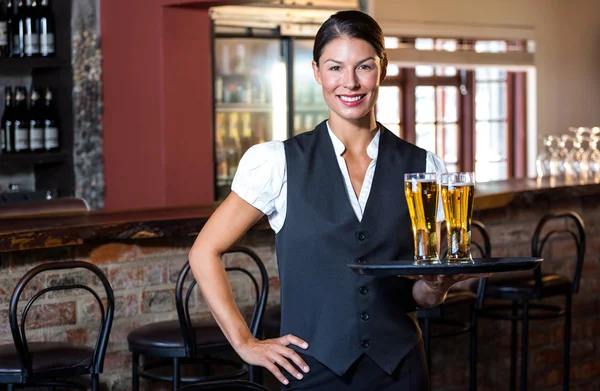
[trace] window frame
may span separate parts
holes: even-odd
[[[405,140],[412,143],[416,143],[416,86],[457,86],[459,90],[459,111],[458,115],[459,137],[457,171],[475,171],[476,128],[475,107],[476,79],[474,70],[457,69],[457,76],[437,76],[417,77],[414,68],[400,68],[399,75],[387,77],[380,85],[398,87],[401,95],[400,117],[401,121],[401,137]],[[527,76],[525,72],[517,72],[507,71],[507,174],[507,179],[526,177],[527,168],[527,139],[526,96]]]

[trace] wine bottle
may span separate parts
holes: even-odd
[[[60,148],[58,123],[55,110],[52,89],[47,87],[44,94],[44,119],[43,123],[44,131],[43,137],[44,141],[44,149],[47,151],[58,151]]]
[[[39,36],[39,21],[40,23],[38,12],[37,0],[26,0],[24,23],[24,55],[29,57],[40,55]]]
[[[34,152],[37,151],[41,151],[45,149],[44,142],[43,110],[42,102],[39,91],[36,87],[31,87],[30,96],[29,125],[30,123],[29,132],[29,139],[30,151]]]
[[[13,121],[13,95],[11,87],[5,87],[5,107],[2,118],[1,130],[2,146],[2,152],[6,153],[10,153],[14,151]]]
[[[15,10],[13,6],[13,0],[5,0],[6,11],[7,23],[7,29],[8,51],[8,56],[13,56],[13,28],[15,16]]]
[[[10,53],[9,51],[8,34],[8,23],[9,17],[8,19],[7,11],[4,5],[3,1],[0,5],[0,57],[8,57]]]
[[[11,54],[14,57],[19,57],[24,56],[24,28],[25,12],[25,8],[23,0],[19,0],[13,13],[12,23],[12,34],[13,42]]]
[[[15,105],[14,128],[14,140],[15,146],[14,151],[18,153],[21,152],[27,152],[29,149],[29,127],[27,103],[27,92],[25,87],[16,87],[15,94]]]
[[[55,23],[49,0],[41,0],[41,4],[38,0],[39,16],[39,33],[40,55],[45,56],[51,56],[55,54]]]

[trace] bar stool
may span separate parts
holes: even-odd
[[[184,387],[179,390],[184,391],[205,391],[212,390],[235,391],[269,391],[268,389],[258,384],[242,380],[226,380],[224,381],[217,381],[191,385]]]
[[[533,257],[541,257],[549,238],[558,235],[564,235],[573,240],[576,250],[574,255],[576,260],[573,278],[558,274],[544,274],[541,265],[532,272],[490,278],[485,287],[485,298],[500,300],[499,304],[484,306],[477,311],[477,316],[485,318],[509,320],[512,322],[511,339],[511,367],[510,382],[511,390],[516,390],[517,332],[518,321],[522,322],[521,349],[521,382],[520,387],[522,391],[527,390],[528,344],[528,329],[530,320],[552,319],[565,316],[564,345],[564,365],[563,387],[565,391],[569,389],[571,322],[571,309],[572,295],[578,292],[582,269],[585,256],[586,236],[583,220],[577,213],[571,211],[564,213],[551,213],[542,217],[534,232],[531,243],[531,253]],[[565,307],[545,304],[541,300],[556,296],[565,296]],[[548,222],[559,222],[565,224],[561,227],[543,230]],[[569,223],[574,225],[575,229],[569,227]]]
[[[471,355],[469,373],[469,390],[476,390],[476,369],[475,360],[477,345],[476,331],[477,323],[474,309],[479,303],[478,299],[482,294],[485,279],[481,278],[479,282],[477,293],[467,290],[451,289],[444,302],[436,306],[417,309],[417,316],[422,325],[424,346],[426,354],[426,359],[429,371],[431,374],[431,365],[430,342],[431,338],[435,338],[448,337],[460,335],[468,332],[471,336]],[[491,258],[491,244],[488,230],[484,224],[479,221],[473,220],[471,224],[472,230],[479,234],[481,241],[473,240],[472,247],[477,250],[482,258]],[[447,312],[452,310],[460,306],[468,306],[471,310],[471,319],[460,320],[451,318],[447,316]],[[431,330],[434,325],[435,331]]]
[[[177,315],[177,320],[154,323],[144,326],[130,332],[127,338],[132,357],[132,391],[139,391],[139,378],[172,383],[172,389],[177,390],[181,383],[197,383],[218,380],[237,378],[249,373],[250,380],[260,380],[259,370],[236,361],[213,357],[214,354],[234,352],[233,349],[215,322],[205,323],[192,321],[189,310],[189,301],[196,281],[186,284],[186,278],[190,270],[189,262],[186,262],[179,274],[175,292]],[[250,279],[255,295],[255,301],[249,326],[253,336],[257,337],[268,293],[268,277],[266,269],[260,258],[250,249],[243,247],[233,247],[226,254],[242,253],[246,255],[257,265],[260,275],[260,284],[249,270],[239,267],[226,267],[227,273],[240,272]],[[190,363],[203,364],[205,376],[182,377],[180,371],[181,363]],[[212,375],[212,366],[220,366],[232,369],[232,371],[221,375]],[[169,375],[161,375],[154,370],[170,365],[173,372]],[[140,356],[147,358],[155,358],[158,360],[140,365]],[[189,285],[186,291],[185,285]]]
[[[9,391],[13,390],[18,386],[43,386],[54,390],[58,387],[66,387],[87,390],[85,385],[70,381],[56,381],[55,379],[84,375],[91,375],[91,391],[99,391],[99,375],[103,370],[103,364],[114,314],[114,296],[111,286],[103,272],[93,264],[77,261],[53,262],[44,263],[30,270],[20,279],[11,297],[9,318],[14,344],[0,345],[0,384],[7,384]],[[85,345],[62,342],[29,342],[26,337],[26,318],[34,302],[46,293],[63,290],[84,290],[90,293],[96,300],[100,309],[101,317],[97,340],[94,348]],[[102,284],[106,298],[106,308],[95,290],[87,286],[75,283],[57,286],[51,286],[37,291],[24,307],[20,318],[18,314],[18,305],[24,289],[33,278],[44,272],[80,268],[85,269],[96,275]]]

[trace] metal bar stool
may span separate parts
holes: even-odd
[[[132,357],[132,391],[139,391],[139,377],[151,380],[171,383],[173,391],[179,389],[181,383],[195,383],[238,378],[249,372],[250,380],[260,381],[259,368],[247,367],[241,362],[214,357],[215,354],[233,352],[233,349],[215,322],[203,323],[192,321],[189,310],[189,301],[196,281],[186,284],[186,278],[190,270],[189,262],[186,262],[179,274],[175,291],[176,305],[178,317],[176,320],[155,323],[144,326],[130,332],[127,338]],[[239,267],[226,267],[227,273],[236,272],[241,273],[250,279],[255,295],[255,301],[249,326],[254,337],[258,336],[268,292],[268,277],[266,269],[260,258],[250,249],[243,247],[233,247],[226,254],[241,253],[247,255],[256,265],[260,274],[260,284],[249,270]],[[180,369],[182,363],[203,364],[204,376],[182,377]],[[212,366],[219,366],[229,368],[228,372],[220,375],[212,374]],[[172,366],[172,374],[165,375],[158,373],[157,369]],[[158,360],[140,365],[140,356],[147,358],[155,358]],[[185,292],[185,285],[190,285]]]
[[[471,336],[471,355],[469,373],[469,390],[476,390],[476,370],[475,359],[477,346],[476,329],[477,321],[474,308],[478,305],[485,279],[481,278],[479,282],[479,286],[476,294],[470,290],[465,290],[451,289],[444,302],[436,306],[417,310],[417,316],[423,327],[423,338],[428,368],[431,374],[431,363],[430,342],[431,338],[449,337],[463,334],[468,332]],[[471,224],[472,229],[478,232],[482,242],[473,240],[472,245],[480,254],[482,258],[487,258],[491,257],[491,244],[488,230],[484,224],[479,221],[473,220]],[[467,305],[471,309],[471,319],[458,320],[447,317],[445,312],[462,305]],[[435,326],[435,332],[431,329]]]
[[[14,344],[0,345],[0,384],[7,384],[8,390],[12,391],[18,386],[43,386],[55,391],[57,386],[87,390],[85,385],[70,381],[55,381],[57,379],[90,374],[92,391],[99,391],[99,375],[103,370],[103,365],[114,314],[114,296],[109,281],[98,267],[90,263],[77,261],[66,262],[52,262],[44,263],[32,269],[21,278],[12,295],[10,305],[10,326]],[[34,302],[46,293],[63,290],[83,290],[89,292],[95,299],[100,309],[101,319],[96,343],[94,348],[85,345],[54,341],[40,342],[28,342],[26,335],[26,318]],[[42,272],[83,268],[96,275],[103,287],[106,298],[106,308],[97,292],[88,286],[74,283],[47,287],[36,292],[24,307],[20,318],[18,314],[18,304],[25,288],[32,279]]]
[[[477,317],[508,320],[512,321],[511,338],[511,365],[510,384],[511,390],[516,390],[517,374],[516,368],[517,354],[517,331],[518,322],[522,322],[521,346],[521,375],[520,390],[525,391],[527,387],[528,345],[528,330],[530,320],[550,319],[565,316],[564,343],[564,364],[563,387],[565,391],[569,390],[571,322],[571,309],[572,295],[578,292],[582,269],[585,256],[586,236],[583,220],[577,213],[571,211],[566,213],[553,213],[543,216],[539,222],[534,232],[531,243],[531,254],[535,257],[541,257],[550,236],[564,235],[573,241],[576,261],[573,278],[558,274],[543,274],[541,266],[531,272],[496,277],[492,276],[484,287],[486,299],[490,298],[500,300],[499,304],[484,306],[477,310]],[[545,304],[541,300],[555,296],[565,296],[565,307]],[[545,230],[546,225],[551,222],[559,222],[565,224],[561,227]],[[572,224],[575,228],[571,228],[568,224]],[[561,253],[559,256],[568,257]]]

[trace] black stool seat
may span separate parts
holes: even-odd
[[[88,373],[92,363],[94,352],[94,348],[63,342],[30,342],[28,346],[32,364],[32,368],[34,372],[38,373],[51,370],[73,370],[79,374]],[[16,348],[13,344],[0,345],[0,373],[4,374],[13,373],[21,373],[22,369],[18,356]]]
[[[139,328],[132,331],[127,338],[129,345],[137,351],[142,353],[146,350],[159,354],[161,349],[165,350],[164,354],[158,357],[167,357],[180,356],[180,352],[176,353],[168,352],[167,350],[185,349],[185,344],[184,337],[181,331],[179,320],[173,320],[154,323]],[[192,327],[195,331],[196,345],[203,345],[203,351],[210,350],[211,347],[222,350],[230,344],[216,323],[194,323]]]
[[[265,310],[261,327],[262,331],[268,336],[278,336],[280,332],[281,318],[281,307],[278,305],[269,308]]]
[[[253,366],[247,365],[236,355],[232,357],[233,349],[215,321],[200,321],[191,319],[189,303],[197,283],[194,279],[187,279],[191,269],[189,261],[185,263],[179,274],[175,290],[175,301],[177,312],[177,319],[155,323],[143,326],[130,332],[127,339],[132,356],[132,391],[139,391],[140,387],[139,379],[171,383],[173,391],[179,390],[181,383],[204,383],[218,380],[239,378],[248,373],[250,380],[260,381],[260,371]],[[246,247],[233,247],[225,253],[229,254],[238,253],[243,254],[253,262],[260,276],[258,280],[253,272],[243,267],[225,267],[225,271],[244,276],[249,280],[254,299],[254,305],[251,313],[246,314],[250,319],[246,321],[253,336],[257,338],[268,294],[268,275],[264,264],[255,252]],[[181,377],[181,364],[193,364],[202,365],[202,371],[195,371],[188,376]],[[166,374],[161,368],[168,365],[173,369]],[[140,364],[141,355],[146,359]],[[223,368],[213,372],[214,367]]]
[[[222,381],[207,382],[202,384],[196,384],[187,386],[179,389],[181,391],[200,391],[211,390],[234,391],[268,391],[268,389],[258,384],[242,380],[226,380]]]
[[[530,271],[524,274],[503,276],[492,276],[488,280],[485,294],[496,299],[503,300],[519,300],[548,297],[558,295],[564,295],[568,293],[571,288],[572,281],[566,276],[554,274],[542,274],[539,288],[536,285],[536,280]],[[537,289],[539,289],[539,296],[536,297]]]

